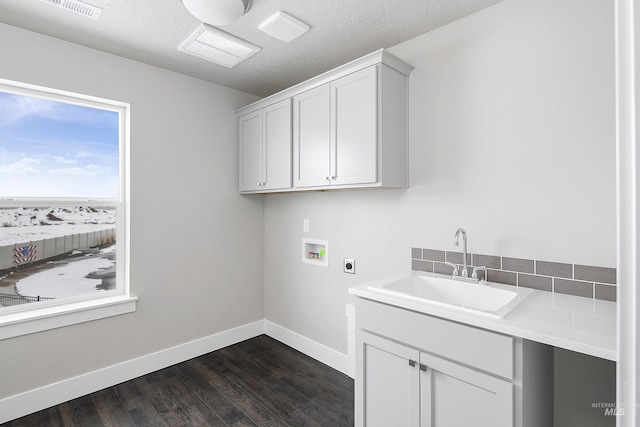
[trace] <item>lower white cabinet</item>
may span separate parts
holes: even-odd
[[[363,400],[359,402],[356,396],[356,401],[361,404],[361,417],[356,417],[357,425],[376,426],[418,426],[420,419],[420,381],[418,367],[420,351],[365,332],[358,331],[358,345],[363,351],[361,368],[359,373],[361,377],[359,383],[363,388],[361,392]]]
[[[460,426],[489,427],[511,427],[513,423],[513,384],[487,374],[366,332],[360,332],[360,344],[363,349],[362,382],[364,387],[361,425],[372,427],[402,426],[429,427]]]
[[[356,426],[462,427],[547,427],[553,423],[553,352],[551,347],[360,298],[356,298]]]
[[[437,427],[452,426],[505,427],[513,425],[514,415],[514,385],[510,382],[503,380],[482,372],[466,367],[426,353],[421,353],[420,357],[421,417],[420,425],[424,427],[430,426]]]

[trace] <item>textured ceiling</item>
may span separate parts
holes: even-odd
[[[387,48],[497,3],[502,0],[252,0],[249,11],[236,22],[218,28],[263,47],[262,51],[231,70],[177,51],[177,47],[200,26],[200,22],[186,11],[180,0],[87,0],[87,2],[105,9],[97,21],[67,12],[38,0],[0,0],[0,22],[34,31],[234,88],[260,96],[269,95],[380,48]],[[285,11],[311,26],[311,30],[305,35],[289,43],[284,43],[265,34],[257,29],[260,23],[279,10]]]

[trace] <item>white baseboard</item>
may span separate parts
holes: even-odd
[[[268,320],[264,320],[264,328],[265,334],[311,357],[353,378],[353,370],[348,356],[335,350],[279,325]]]
[[[138,377],[242,341],[260,335],[264,333],[264,321],[260,320],[212,335],[101,369],[5,398],[0,399],[0,424],[29,414],[94,392]]]
[[[19,394],[0,399],[0,424],[4,423],[67,401],[72,400],[138,377],[260,335],[265,334],[353,378],[352,362],[348,356],[270,321],[261,320],[228,330],[117,364],[95,371],[67,379]]]

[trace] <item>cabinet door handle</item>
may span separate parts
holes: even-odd
[[[417,366],[416,365],[416,361],[409,359],[408,361],[410,366],[413,367]]]
[[[427,370],[427,366],[421,363],[420,362],[420,366],[419,367],[421,371],[426,372]]]

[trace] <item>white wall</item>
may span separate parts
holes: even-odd
[[[410,247],[455,250],[453,235],[458,226],[467,228],[470,252],[610,267],[616,266],[614,34],[613,3],[608,0],[507,0],[497,5],[392,48],[393,52],[416,67],[410,80],[410,189],[268,195],[265,199],[265,318],[345,354],[347,350],[347,323],[344,306],[349,302],[348,287],[374,278],[410,269]],[[329,239],[331,252],[329,269],[300,263],[301,237]],[[346,257],[356,259],[356,276],[342,273],[342,261]],[[310,233],[302,233],[302,221],[310,218]]]
[[[0,49],[0,77],[129,102],[132,106],[131,181],[132,250],[131,293],[140,297],[136,313],[2,341],[3,377],[0,398],[105,367],[264,318],[345,354],[347,350],[347,287],[380,276],[410,269],[410,247],[453,250],[453,232],[460,226],[466,227],[473,252],[615,267],[615,171],[613,3],[607,0],[506,0],[500,4],[393,48],[393,52],[417,67],[411,78],[410,111],[410,189],[268,195],[262,196],[237,196],[237,129],[233,110],[256,99],[252,96],[209,83],[0,24]],[[330,240],[329,269],[300,263],[302,236]],[[356,276],[342,274],[341,260],[346,257],[356,258]],[[179,207],[188,207],[192,215],[185,220],[178,216]],[[302,233],[302,220],[310,219],[310,233]],[[166,235],[157,238],[157,229],[164,227]]]
[[[255,100],[253,96],[206,82],[5,25],[0,26],[0,77],[127,102],[131,103],[131,294],[139,297],[138,309],[135,313],[1,341],[2,376],[0,398],[99,369],[248,323],[263,319],[263,206],[261,197],[240,197],[237,192],[237,128],[234,110]]]

